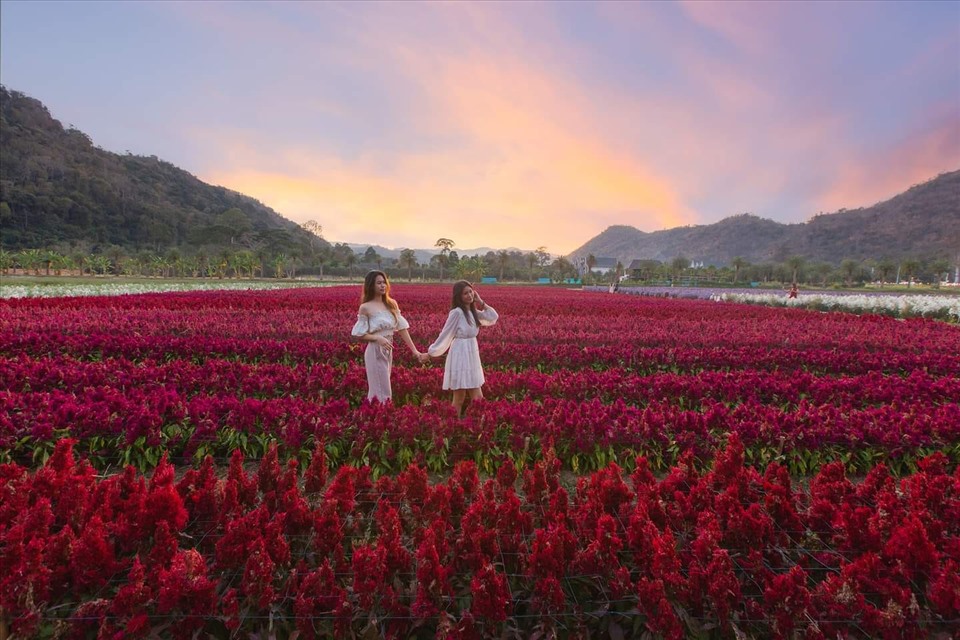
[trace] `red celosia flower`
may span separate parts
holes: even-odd
[[[946,620],[956,620],[960,615],[960,582],[957,578],[960,573],[960,563],[948,559],[929,584],[927,592],[933,611]]]
[[[187,636],[203,626],[204,617],[214,613],[216,583],[206,576],[206,567],[203,557],[195,550],[179,551],[172,560],[169,569],[160,571],[158,578],[159,592],[157,598],[157,611],[162,614],[172,614],[177,621],[178,635]]]
[[[70,567],[74,588],[80,593],[89,590],[96,590],[103,586],[112,576],[117,564],[112,546],[106,534],[106,529],[98,516],[94,516],[84,527],[71,549]]]
[[[352,560],[353,578],[353,592],[357,598],[358,603],[361,609],[370,610],[373,605],[376,596],[382,584],[382,579],[386,572],[384,551],[380,546],[362,545],[354,549]]]
[[[764,590],[765,614],[774,618],[774,629],[778,638],[790,638],[795,628],[799,626],[806,626],[806,622],[810,617],[808,610],[810,603],[810,594],[806,585],[807,579],[807,573],[800,567],[795,565],[789,572],[776,575],[769,582]]]
[[[142,610],[153,597],[152,589],[146,582],[146,571],[138,556],[135,557],[127,578],[127,582],[120,587],[111,604],[111,613],[116,616],[123,617],[142,614]]]
[[[481,619],[486,619],[495,622],[502,622],[506,620],[511,602],[511,597],[506,577],[491,564],[487,563],[479,569],[470,581],[472,602],[470,608],[470,612]]]
[[[516,468],[511,459],[507,458],[500,464],[496,474],[498,485],[503,489],[513,489],[518,476]]]
[[[236,588],[229,588],[223,595],[221,599],[221,614],[223,618],[225,627],[232,632],[236,632],[241,623],[240,616],[240,608],[238,595]]]
[[[562,588],[560,581],[557,577],[551,575],[546,577],[539,577],[534,579],[533,598],[533,604],[534,610],[546,615],[553,615],[561,613],[566,610],[567,602],[566,596]]]
[[[275,564],[262,538],[258,538],[250,547],[250,553],[245,564],[241,585],[241,590],[253,604],[261,611],[267,611],[272,603],[275,593],[273,584],[274,580]]]
[[[416,599],[411,608],[412,614],[419,618],[427,618],[436,615],[444,606],[444,598],[453,595],[449,584],[450,568],[448,564],[442,560],[438,547],[442,547],[443,543],[439,539],[442,534],[435,533],[439,527],[430,526],[427,531],[423,541],[420,545],[415,556],[417,564],[416,575],[417,582]]]
[[[678,640],[684,637],[683,628],[664,590],[664,586],[661,580],[642,578],[637,582],[638,607],[645,616],[644,622],[647,629],[670,640]]]
[[[322,440],[318,440],[314,449],[310,463],[305,474],[304,485],[306,492],[311,493],[317,493],[323,490],[326,484],[329,471],[324,445]]]
[[[257,474],[259,491],[263,494],[276,490],[280,476],[281,470],[278,459],[278,452],[276,443],[272,443],[268,448],[267,452],[261,460]]]
[[[939,564],[939,554],[929,539],[923,524],[917,516],[910,516],[898,527],[893,531],[884,548],[884,556],[898,561],[900,568],[907,580],[920,580],[930,576]]]

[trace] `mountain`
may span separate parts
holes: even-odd
[[[709,225],[688,226],[647,233],[630,226],[612,226],[571,253],[571,258],[584,258],[588,255],[613,258],[628,266],[633,259],[650,259],[667,262],[679,256],[708,265],[729,265],[737,255],[752,263],[781,262],[796,254],[810,261],[838,264],[845,259],[944,258],[954,262],[960,254],[960,171],[952,171],[912,187],[902,194],[870,207],[818,215],[806,223],[784,224],[749,214],[736,215]]]
[[[318,243],[327,244],[255,199],[222,187],[206,184],[189,173],[153,156],[120,155],[96,147],[88,136],[75,128],[64,129],[41,102],[0,85],[0,227],[3,250],[49,247],[56,244],[84,243],[93,246],[117,245],[129,251],[144,249],[159,251],[175,247],[248,249],[273,253],[315,250]]]

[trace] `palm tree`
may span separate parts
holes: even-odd
[[[538,262],[538,256],[533,252],[529,252],[525,257],[527,263],[529,268],[530,280],[532,283],[534,276],[534,268]]]
[[[287,258],[285,254],[279,253],[274,257],[273,264],[274,269],[276,278],[284,278],[286,274],[285,269],[285,265]]]
[[[249,251],[241,251],[233,256],[232,266],[239,277],[241,277],[245,274],[252,279],[256,268],[256,257]]]
[[[42,259],[45,269],[45,275],[50,276],[54,263],[56,263],[61,256],[58,252],[51,250],[42,250]]]
[[[673,259],[671,264],[674,274],[674,278],[677,279],[682,275],[683,271],[687,269],[690,265],[690,260],[684,256],[680,255]]]
[[[883,258],[876,264],[876,271],[880,278],[881,288],[882,288],[884,284],[896,270],[896,266],[889,258]]]
[[[833,267],[829,263],[823,262],[817,262],[811,266],[813,276],[816,281],[820,283],[820,286],[825,287],[828,278],[833,271]]]
[[[205,277],[209,275],[209,262],[208,257],[205,251],[201,250],[196,254],[197,275]]]
[[[344,258],[345,264],[351,277],[353,274],[353,266],[357,264],[358,259],[356,253],[349,251]]]
[[[116,245],[111,245],[105,253],[110,260],[113,266],[115,274],[119,274],[122,270],[126,254],[123,248]]]
[[[737,256],[733,258],[731,263],[734,269],[734,275],[733,284],[737,284],[740,270],[750,264],[743,257]]]
[[[934,286],[939,288],[941,281],[949,279],[950,265],[948,260],[940,258],[933,261],[930,266],[931,271],[934,275]]]
[[[561,256],[553,263],[552,267],[556,272],[558,280],[562,281],[566,280],[571,273],[575,273],[575,269],[570,261],[566,257]]]
[[[9,252],[0,248],[0,273],[6,275],[9,269],[11,269],[15,263],[14,256]]]
[[[786,261],[786,265],[791,271],[792,275],[791,284],[796,284],[798,273],[803,267],[805,263],[805,259],[801,256],[796,255],[789,257]]]
[[[32,269],[35,275],[40,276],[39,270],[44,261],[44,257],[42,251],[38,249],[28,249],[20,252],[17,259],[21,267],[25,272]]]
[[[90,257],[89,262],[92,271],[96,274],[101,275],[105,275],[112,265],[108,257],[104,255],[99,254]]]
[[[302,254],[297,250],[293,250],[289,257],[286,268],[287,274],[290,278],[295,279],[297,276],[297,271],[302,265]]]
[[[460,261],[460,265],[465,263],[465,272],[475,280],[481,280],[485,272],[486,264],[482,257],[478,255]]]
[[[215,266],[215,271],[218,278],[222,279],[226,276],[232,262],[233,254],[229,249],[223,249],[219,254]]]
[[[907,279],[908,287],[912,286],[913,277],[919,269],[919,261],[913,258],[908,258],[902,262],[902,272],[905,278]]]
[[[443,280],[443,269],[447,262],[447,255],[456,244],[453,240],[446,238],[439,238],[436,242],[434,246],[441,249],[440,256],[438,263],[440,267],[440,279]]]
[[[399,265],[402,267],[406,267],[408,272],[408,282],[412,280],[412,268],[417,266],[416,254],[414,250],[408,248],[402,250],[399,257]]]
[[[196,278],[199,270],[196,256],[188,256],[181,259],[180,263],[184,277],[189,274],[190,277]]]
[[[154,256],[152,260],[152,267],[154,274],[160,277],[165,277],[169,266],[167,259],[161,256]]]
[[[852,286],[852,282],[859,269],[859,264],[857,260],[847,258],[843,260],[840,266],[840,270],[844,277],[845,286]]]
[[[324,278],[324,266],[329,259],[329,251],[325,248],[318,253],[315,257],[314,262],[320,267],[320,271],[319,276],[321,280]]]
[[[182,257],[180,251],[175,248],[171,248],[167,253],[165,257],[170,276],[174,276],[178,277],[182,275]]]
[[[510,258],[509,252],[505,250],[501,250],[497,252],[496,257],[497,264],[499,268],[499,276],[498,280],[503,282],[504,274],[504,269]]]
[[[597,261],[596,257],[592,253],[587,256],[586,260],[587,272],[585,275],[592,276],[593,270],[596,265]]]

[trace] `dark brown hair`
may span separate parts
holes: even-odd
[[[451,309],[461,308],[469,324],[472,316],[474,325],[480,327],[479,317],[474,302],[467,306],[463,304],[461,299],[464,289],[468,287],[473,288],[473,286],[469,281],[461,280],[455,283],[453,287],[452,305]]]

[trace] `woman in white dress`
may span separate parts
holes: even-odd
[[[449,350],[445,364],[442,389],[453,391],[452,403],[460,416],[465,399],[468,395],[471,401],[483,398],[481,387],[485,381],[479,351],[477,337],[480,326],[494,325],[498,319],[498,313],[490,306],[486,304],[468,281],[463,280],[455,283],[453,289],[452,307],[440,335],[428,349],[427,353],[431,357],[439,357]]]
[[[389,295],[390,285],[386,274],[381,271],[370,271],[365,278],[362,299],[362,303],[359,308],[357,321],[352,330],[352,336],[368,343],[364,353],[364,358],[368,384],[368,400],[384,402],[392,398],[391,377],[393,350],[393,336],[396,331],[420,363],[427,361],[428,356],[417,349],[409,334],[409,323],[401,314],[397,303]]]

